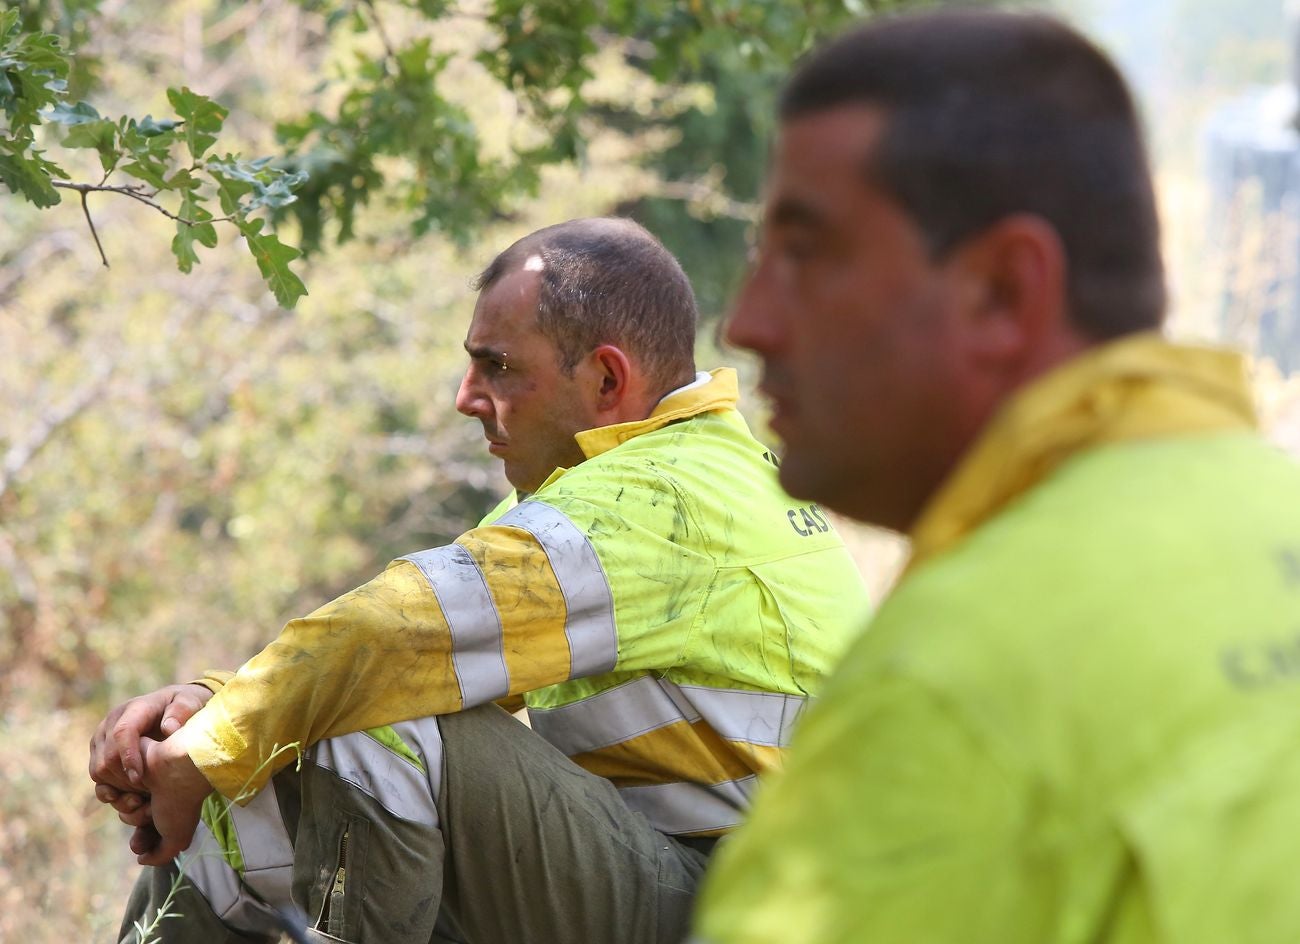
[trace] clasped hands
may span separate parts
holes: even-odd
[[[184,723],[212,697],[211,691],[200,684],[172,685],[130,700],[113,709],[100,724],[90,742],[90,777],[95,783],[95,798],[115,808],[121,821],[135,828],[128,844],[142,865],[164,865],[189,846],[198,823],[202,804],[212,788],[190,758],[185,748]]]

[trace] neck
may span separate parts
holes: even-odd
[[[636,393],[625,398],[627,415],[622,419],[617,419],[612,422],[632,422],[648,418],[664,398],[674,392],[693,383],[697,378],[697,373],[693,363],[668,382],[650,383],[643,383]]]

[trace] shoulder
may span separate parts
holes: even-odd
[[[1096,695],[1105,691],[1109,707],[1138,706],[1171,673],[1180,677],[1180,692],[1207,691],[1218,685],[1218,654],[1244,633],[1261,634],[1295,624],[1300,608],[1282,595],[1278,548],[1300,547],[1300,476],[1294,464],[1251,435],[1213,435],[1108,445],[1083,453],[1008,505],[956,545],[905,576],[883,604],[851,657],[861,683],[898,672],[948,694],[959,708],[1001,730],[1044,733],[1063,716],[1095,718]]]

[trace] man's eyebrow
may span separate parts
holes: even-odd
[[[464,348],[471,358],[482,359],[502,358],[507,355],[505,351],[482,345],[472,345],[467,341],[463,344]]]

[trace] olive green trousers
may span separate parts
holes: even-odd
[[[708,860],[712,841],[667,837],[625,806],[609,782],[584,771],[506,712],[491,705],[328,740],[308,751],[299,769],[287,768],[245,808],[211,804],[189,850],[167,868],[145,868],[131,896],[119,936],[122,944],[149,941],[180,944],[293,940],[406,944],[675,944],[685,939],[694,892]]]

